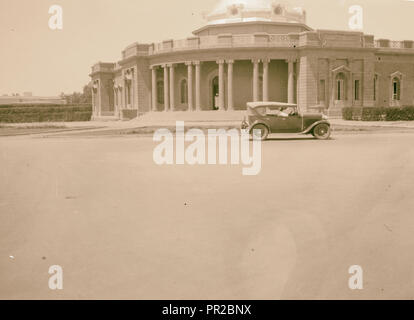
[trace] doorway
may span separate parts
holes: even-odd
[[[213,108],[213,110],[218,110],[219,108],[219,80],[218,76],[217,76],[212,79],[211,88],[212,88],[211,97],[211,104]]]

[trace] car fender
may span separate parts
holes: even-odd
[[[248,131],[250,133],[252,133],[252,130],[254,126],[258,124],[262,124],[262,125],[266,126],[269,131],[269,133],[271,132],[270,127],[266,122],[258,120],[255,121],[249,126]]]
[[[301,133],[306,134],[307,134],[311,132],[317,125],[321,124],[325,124],[329,126],[330,128],[331,124],[330,125],[329,121],[325,120],[321,120],[319,121],[318,121],[314,123],[307,128]]]

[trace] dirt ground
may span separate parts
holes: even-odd
[[[414,185],[414,133],[361,133],[351,135],[335,134],[331,140],[319,141],[305,137],[278,137],[262,144],[262,170],[258,176],[242,176],[242,165],[183,165],[157,166],[152,157],[155,144],[150,137],[124,135],[115,137],[57,136],[45,138],[36,136],[0,137],[0,299],[222,299],[357,299],[414,298]],[[350,290],[348,286],[348,267],[359,264],[363,269],[364,290]],[[63,266],[63,290],[52,291],[48,287],[50,265]]]

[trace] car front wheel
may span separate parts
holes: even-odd
[[[261,124],[256,124],[251,130],[251,131],[253,138],[258,138],[263,141],[264,140],[266,140],[269,134],[269,130],[265,125]]]
[[[314,128],[312,133],[314,137],[321,140],[325,140],[329,138],[331,133],[331,129],[329,125],[323,123],[318,125]]]

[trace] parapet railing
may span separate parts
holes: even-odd
[[[294,34],[284,34],[280,35],[276,34],[266,34],[255,34],[237,35],[225,34],[208,36],[196,37],[180,40],[169,40],[154,44],[149,47],[149,55],[172,52],[189,50],[223,48],[256,47],[293,47],[299,45],[299,36]]]
[[[379,40],[375,40],[374,44],[375,48],[381,48],[400,49],[414,49],[414,41],[410,40],[400,41],[394,41],[387,39],[377,39]]]
[[[115,64],[113,63],[98,63],[93,66],[92,67],[92,73],[99,72],[112,72],[114,69]]]
[[[385,39],[374,40],[372,36],[357,34],[348,34],[336,35],[313,32],[298,34],[269,34],[263,33],[234,35],[226,34],[196,37],[180,40],[168,40],[150,45],[148,49],[148,54],[150,55],[181,51],[202,49],[227,48],[260,47],[267,47],[284,48],[304,46],[325,47],[348,47],[405,49],[414,49],[414,41],[393,41]]]

